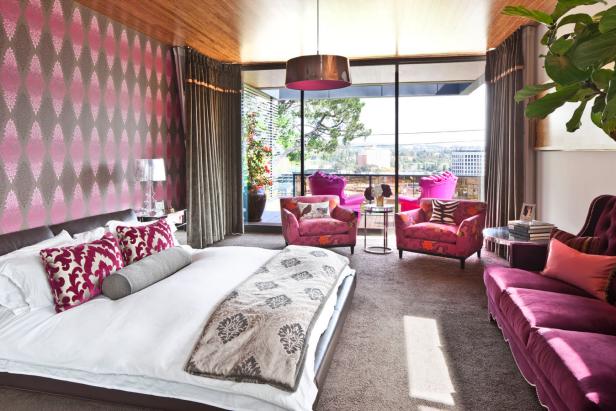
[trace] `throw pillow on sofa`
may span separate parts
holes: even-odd
[[[459,203],[458,201],[450,201],[432,200],[432,214],[430,220],[431,223],[448,224],[452,225],[455,224],[454,215]]]
[[[572,248],[555,239],[551,239],[549,244],[548,257],[545,269],[540,274],[560,280],[575,286],[604,301],[608,301],[608,289],[616,271],[616,256],[595,255],[583,253]],[[614,296],[609,296],[611,301]]]
[[[170,227],[166,219],[161,219],[151,224],[142,226],[117,226],[116,229],[118,239],[121,247],[124,260],[127,265],[140,260],[145,257],[154,254],[172,247],[174,247],[174,237]]]
[[[102,281],[113,272],[122,268],[124,263],[117,239],[110,233],[106,233],[101,239],[90,242],[72,246],[47,248],[40,251],[40,255],[46,270],[51,287],[57,312],[61,312],[82,304],[101,294]]]
[[[324,201],[326,202],[308,203],[298,202],[298,206],[300,217],[300,219],[326,218],[330,217],[329,208],[329,201]]]
[[[600,237],[578,236],[572,234],[565,231],[554,228],[551,233],[550,238],[555,239],[572,248],[583,253],[599,255],[605,253],[605,245]]]

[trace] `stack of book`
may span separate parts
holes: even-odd
[[[548,240],[554,225],[549,223],[535,220],[529,221],[513,220],[508,222],[508,227],[511,234],[522,239],[529,240]]]

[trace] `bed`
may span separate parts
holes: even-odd
[[[148,407],[183,410],[197,409],[204,410],[225,409],[248,410],[311,409],[317,402],[354,293],[356,278],[354,271],[347,266],[336,284],[337,292],[332,293],[323,306],[308,341],[308,350],[298,389],[292,393],[264,384],[240,383],[191,375],[184,371],[184,365],[205,322],[219,302],[238,284],[278,251],[249,247],[221,247],[194,251],[193,263],[167,279],[122,300],[112,301],[102,296],[56,316],[53,307],[36,310],[16,317],[0,309],[0,385],[17,388]],[[104,225],[109,220],[134,221],[135,215],[132,209],[46,226],[0,236],[0,256],[17,249],[51,237],[64,229],[72,234]],[[186,284],[190,284],[196,292],[186,292]]]

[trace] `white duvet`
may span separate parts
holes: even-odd
[[[103,296],[57,315],[52,307],[42,308],[20,316],[0,315],[0,371],[41,376],[82,383],[102,387],[188,400],[236,410],[250,410],[283,409],[302,410],[311,409],[317,394],[317,388],[314,382],[314,356],[317,342],[333,314],[337,293],[332,294],[321,313],[310,338],[306,365],[297,391],[292,394],[264,384],[240,383],[194,376],[184,372],[185,363],[210,314],[226,295],[278,251],[247,247],[221,247],[195,251],[193,263],[172,276],[137,293],[114,302]],[[339,282],[354,271],[347,267]]]

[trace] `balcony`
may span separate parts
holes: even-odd
[[[300,195],[301,189],[301,173],[290,173],[275,176],[273,185],[268,195],[268,199],[261,223],[256,224],[280,225],[280,213],[279,198],[283,197]],[[347,181],[345,192],[348,196],[359,194],[363,194],[366,188],[375,184],[387,184],[394,188],[395,184],[395,174],[333,173],[345,177]],[[483,197],[482,176],[459,176],[454,198],[479,200]],[[429,175],[424,173],[418,174],[399,174],[399,195],[415,198],[419,196],[419,178]],[[313,169],[305,173],[305,183],[306,195],[311,195],[307,177],[312,174]],[[367,222],[368,228],[379,228],[383,223],[369,219]],[[386,203],[394,204],[394,197],[386,199]],[[360,227],[364,226],[364,220],[360,220]]]

